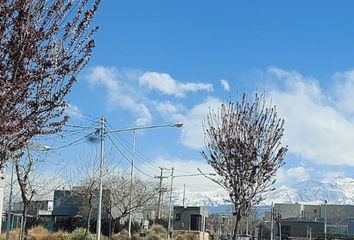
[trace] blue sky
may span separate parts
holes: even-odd
[[[203,144],[201,124],[209,106],[215,108],[223,101],[230,98],[234,100],[244,91],[265,90],[267,95],[278,108],[280,115],[287,121],[284,143],[289,145],[289,153],[286,158],[286,165],[279,170],[278,184],[291,184],[311,178],[322,180],[338,177],[354,177],[354,94],[354,73],[353,69],[354,43],[354,28],[353,1],[257,1],[103,1],[95,20],[100,27],[95,39],[97,45],[90,63],[81,74],[68,99],[76,113],[72,121],[84,125],[90,125],[94,119],[88,116],[106,116],[112,128],[125,128],[134,125],[148,125],[184,121],[183,129],[167,128],[148,130],[137,133],[137,149],[144,157],[137,159],[138,168],[150,175],[160,174],[157,166],[169,167],[175,166],[176,174],[195,173],[197,167],[209,170],[200,154]],[[199,190],[213,189],[212,184],[201,178],[176,178],[176,186]],[[88,144],[64,151],[56,157],[66,159],[84,159],[82,148],[91,149],[98,145]],[[126,169],[127,163],[107,140],[107,149],[112,152],[111,161]],[[120,136],[128,142],[132,141],[131,133],[125,133]],[[124,154],[130,157],[129,147],[124,148],[117,141],[117,145],[123,149]]]

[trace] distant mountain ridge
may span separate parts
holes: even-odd
[[[265,195],[266,199],[260,205],[266,206],[275,203],[295,203],[318,204],[322,204],[326,200],[330,204],[354,204],[354,179],[347,177],[349,178],[337,178],[331,181],[325,181],[321,182],[310,179],[296,184],[292,186],[282,186],[276,189],[276,190]],[[229,198],[227,192],[223,190],[217,190],[219,191],[196,192],[191,192],[187,191],[185,195],[185,206],[206,206],[210,209],[215,209],[215,211],[225,211],[231,207],[228,201]],[[177,191],[175,194],[175,205],[183,205],[183,192]]]

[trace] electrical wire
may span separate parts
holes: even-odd
[[[146,173],[145,173],[134,165],[131,160],[128,159],[125,155],[118,147],[113,140],[109,134],[106,134],[109,139],[118,152],[122,155],[124,159],[125,159],[138,171],[144,175],[154,179],[154,177]]]
[[[80,143],[80,141],[86,138],[91,135],[93,134],[91,133],[90,133],[86,135],[69,143],[58,147],[53,148],[49,149],[52,151],[53,150],[57,150],[69,147],[83,143],[90,141],[88,140],[87,140],[83,142]]]
[[[154,164],[152,160],[142,153],[133,148],[129,142],[120,134],[118,132],[114,132],[117,133],[112,136],[118,141],[122,143],[128,151],[135,151],[137,158],[138,162],[140,159],[140,162],[145,164],[151,169],[155,170],[160,169],[160,167]],[[109,126],[111,127],[110,123]],[[112,130],[114,130],[113,128]]]

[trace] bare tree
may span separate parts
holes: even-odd
[[[136,211],[149,204],[153,200],[155,199],[157,192],[155,184],[148,182],[138,178],[135,178],[133,182],[133,190],[131,193],[130,182],[130,177],[126,174],[122,172],[116,172],[104,181],[104,188],[110,190],[110,205],[109,214],[112,221],[110,232],[113,233],[115,228],[120,221],[126,217],[131,213]],[[129,198],[131,194],[133,194],[132,203],[130,206],[129,202]]]
[[[32,157],[30,153],[28,151],[28,157],[26,163],[22,164],[19,158],[15,159],[14,162],[15,170],[17,178],[18,183],[20,188],[21,197],[23,206],[23,210],[21,222],[20,233],[20,240],[24,239],[26,225],[27,219],[27,213],[28,207],[35,193],[35,191],[29,179],[30,179],[30,175],[33,171],[35,161]]]
[[[271,179],[275,176],[277,170],[282,164],[288,148],[281,146],[281,139],[283,135],[284,127],[284,120],[278,117],[275,106],[267,106],[264,94],[255,94],[254,101],[250,102],[246,93],[244,93],[242,99],[234,103],[230,101],[226,104],[222,104],[220,109],[216,112],[210,109],[204,124],[204,130],[206,141],[206,150],[202,152],[203,157],[207,160],[208,164],[212,166],[218,175],[218,178],[209,178],[221,186],[229,192],[230,200],[234,204],[235,225],[233,233],[233,239],[236,240],[241,217],[248,213],[251,207],[256,205],[263,199],[262,193],[272,190],[271,187],[275,180]]]
[[[49,198],[47,196],[62,184],[57,178],[61,174],[57,171],[57,176],[49,176],[45,177],[42,171],[44,169],[40,169],[42,163],[46,157],[46,154],[35,154],[27,149],[27,154],[20,158],[13,159],[14,168],[18,184],[22,202],[22,215],[20,231],[20,240],[24,239],[26,228],[29,207],[33,199]]]
[[[93,156],[88,156],[89,161],[84,164],[82,160],[78,166],[77,164],[77,171],[78,175],[82,175],[83,179],[82,179],[79,187],[76,187],[75,192],[78,196],[81,202],[80,211],[87,221],[86,224],[86,228],[84,236],[84,239],[86,239],[89,232],[92,218],[93,210],[96,206],[94,205],[97,204],[98,189],[99,177],[99,169]]]
[[[89,31],[89,26],[101,0],[95,0],[91,7],[87,7],[89,0],[58,0],[54,1],[48,0],[0,0],[0,167],[2,167],[5,161],[9,158],[10,154],[24,147],[30,139],[37,135],[52,134],[58,132],[63,124],[68,120],[64,112],[67,103],[64,97],[68,94],[76,80],[78,73],[88,62],[95,44],[92,36],[97,31],[97,27]]]

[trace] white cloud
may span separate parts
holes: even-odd
[[[354,166],[354,148],[352,147],[354,132],[354,126],[353,122],[346,119],[345,115],[336,109],[329,101],[330,97],[324,94],[317,81],[313,79],[306,78],[296,72],[290,72],[276,68],[271,68],[268,72],[270,77],[279,80],[283,80],[285,83],[284,89],[276,89],[269,92],[273,102],[277,107],[280,116],[285,119],[285,128],[284,143],[289,144],[289,151],[303,157],[303,159],[313,161],[317,163],[333,165],[340,165],[344,164]]]
[[[199,150],[204,147],[204,136],[202,124],[206,117],[209,111],[209,107],[215,110],[221,106],[222,102],[216,98],[210,97],[200,104],[196,105],[190,110],[186,114],[183,119],[184,123],[184,127],[182,129],[181,142],[186,146],[193,149]]]
[[[286,184],[288,183],[295,184],[299,182],[305,181],[309,179],[311,175],[312,169],[306,168],[301,166],[299,167],[295,167],[287,169],[282,168],[278,169],[276,177],[277,182],[276,183],[277,186]]]
[[[174,104],[168,101],[164,101],[166,102],[155,102],[155,107],[158,113],[166,119],[168,120],[166,121],[177,122],[183,122],[184,116],[183,117],[184,108],[182,105]]]
[[[168,74],[164,73],[152,72],[146,72],[141,76],[139,78],[139,82],[141,86],[145,86],[151,89],[157,90],[167,95],[173,95],[179,97],[184,97],[187,91],[188,92],[205,91],[210,92],[214,90],[211,84],[199,83],[187,82],[189,83],[182,83],[175,80]]]
[[[341,73],[336,73],[333,78],[334,78],[335,84],[335,94],[336,92],[335,100],[337,107],[343,111],[350,114],[354,114],[354,93],[353,95],[354,89],[354,70],[350,71],[349,71]]]
[[[230,91],[230,86],[227,80],[221,79],[220,82],[222,86],[225,91]]]
[[[122,74],[115,68],[110,68],[101,66],[97,66],[92,68],[88,77],[89,82],[93,85],[102,85],[105,87],[108,94],[107,98],[112,109],[113,108],[119,107],[132,112],[137,116],[136,125],[146,125],[151,123],[152,117],[150,111],[146,105],[141,100],[137,99],[138,94],[131,89],[131,86],[124,82],[129,78],[128,73],[127,75]]]
[[[78,106],[71,103],[69,103],[65,110],[68,115],[75,118],[82,118],[83,116]]]
[[[175,114],[179,111],[177,107],[168,101],[166,102],[158,102],[156,105],[157,110],[160,112],[168,114]]]

